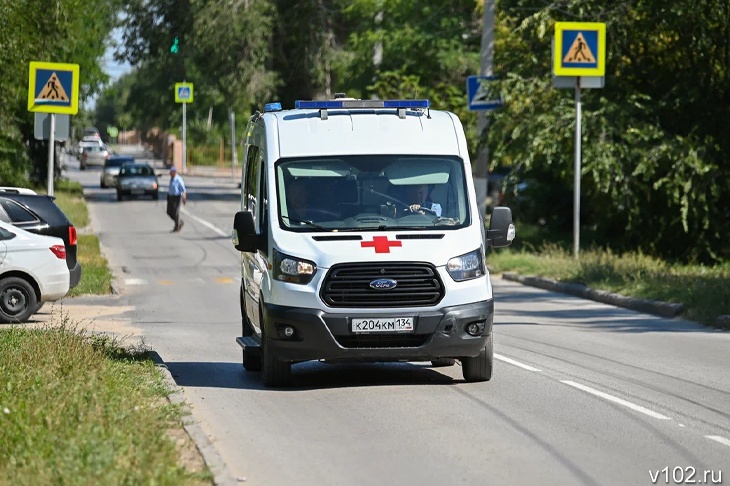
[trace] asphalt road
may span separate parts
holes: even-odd
[[[712,479],[730,482],[730,334],[678,319],[665,319],[495,279],[495,373],[491,383],[464,384],[459,367],[433,368],[420,364],[383,364],[337,365],[306,363],[293,366],[293,388],[284,390],[263,389],[259,374],[243,372],[236,336],[240,335],[240,314],[238,300],[240,259],[229,238],[233,216],[239,204],[239,190],[233,181],[188,177],[189,202],[184,210],[185,229],[176,235],[165,212],[165,198],[117,202],[113,189],[99,189],[99,171],[80,172],[72,161],[67,174],[84,184],[95,232],[99,235],[123,296],[115,301],[130,309],[125,314],[163,358],[216,453],[225,464],[225,476],[254,485],[445,485],[531,484],[591,485],[712,483]],[[160,185],[166,189],[169,178],[163,175]]]

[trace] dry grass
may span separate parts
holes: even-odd
[[[490,268],[496,273],[514,271],[524,275],[536,275],[566,282],[576,282],[595,288],[630,296],[684,304],[686,309],[685,317],[706,324],[712,324],[718,316],[730,314],[730,264],[718,265],[710,267],[697,265],[672,265],[660,260],[638,253],[616,255],[609,251],[597,250],[582,251],[579,260],[575,260],[571,253],[556,245],[547,245],[536,251],[519,251],[505,250],[491,251],[487,257]]]
[[[194,472],[181,464],[179,431],[185,412],[165,399],[171,392],[159,369],[155,367],[143,343],[132,349],[122,349],[114,338],[81,330],[66,318],[58,318],[42,328],[34,329],[14,326],[0,329],[0,483],[17,485],[60,484],[211,484],[210,475],[204,471]],[[178,431],[174,441],[170,431]]]

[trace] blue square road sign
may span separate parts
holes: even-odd
[[[493,110],[501,107],[503,103],[500,95],[496,91],[495,87],[496,85],[495,80],[498,79],[494,76],[469,76],[467,79],[467,87],[468,109],[472,111],[478,111]]]

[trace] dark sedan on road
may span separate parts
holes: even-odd
[[[117,183],[117,178],[121,168],[124,165],[136,163],[134,157],[126,155],[111,155],[106,160],[103,167],[100,179],[100,184],[101,188],[112,187],[116,187]]]
[[[117,200],[122,201],[125,196],[133,197],[140,196],[150,196],[154,199],[159,199],[159,183],[153,168],[149,164],[143,163],[137,163],[133,164],[126,164],[122,166],[117,177]]]

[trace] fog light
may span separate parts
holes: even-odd
[[[466,325],[465,329],[468,334],[475,337],[479,336],[483,334],[485,328],[485,324],[481,322],[473,322]]]
[[[289,338],[291,338],[294,334],[294,328],[290,326],[286,326],[283,330],[284,337]]]

